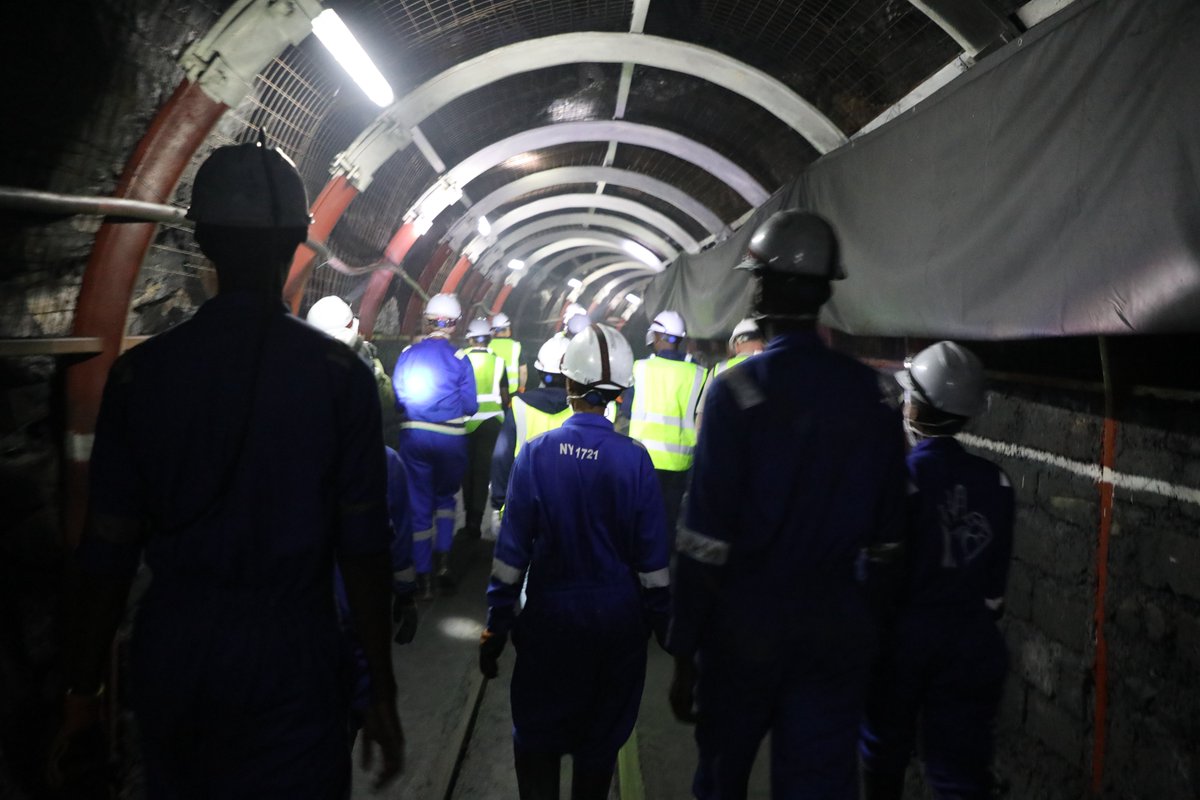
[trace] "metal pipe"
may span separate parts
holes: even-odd
[[[14,187],[0,186],[0,208],[22,211],[60,215],[87,215],[113,217],[134,221],[178,222],[183,220],[186,210],[174,206],[137,200],[97,196],[71,195]]]

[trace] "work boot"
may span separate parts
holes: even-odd
[[[417,583],[416,596],[419,601],[426,602],[432,601],[435,597],[431,575],[428,573],[417,573]]]
[[[456,582],[451,574],[449,567],[449,553],[435,552],[434,557],[434,573],[437,583],[437,588],[442,594],[447,595],[454,594],[456,587]]]

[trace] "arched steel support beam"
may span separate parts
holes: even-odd
[[[622,236],[601,231],[587,231],[568,236],[553,234],[543,234],[520,242],[506,257],[523,260],[526,266],[520,270],[509,270],[517,275],[514,284],[522,277],[536,270],[546,258],[569,250],[585,248],[603,252],[621,253],[625,258],[631,258],[622,245],[631,240]],[[486,276],[489,272],[481,270]]]
[[[602,286],[589,304],[589,314],[594,313],[597,308],[605,308],[612,304],[612,299],[622,296],[615,292],[622,285],[634,279],[647,276],[645,272],[630,269],[630,274],[622,275],[611,279]]]
[[[1016,27],[981,0],[910,0],[911,3],[957,42],[969,56],[974,57],[981,52],[1002,44],[1019,35]]]
[[[536,274],[523,281],[521,300],[516,313],[523,315],[529,299],[538,295],[545,283],[553,278],[560,267],[571,262],[576,262],[582,257],[578,252],[568,251],[546,260]],[[616,262],[629,262],[628,254],[606,253],[595,256],[587,261],[575,264],[571,271],[572,275],[600,268]],[[568,294],[574,290],[563,281],[564,293]],[[542,309],[538,309],[539,316]]]
[[[472,154],[444,174],[443,181],[454,186],[463,187],[486,171],[516,156],[537,150],[559,145],[582,142],[615,142],[649,148],[665,152],[703,169],[733,189],[751,206],[761,205],[769,195],[766,189],[744,169],[728,158],[709,147],[681,134],[654,126],[622,120],[582,120],[548,125],[523,131],[493,143]]]
[[[649,208],[635,201],[606,195],[586,194],[569,194],[545,197],[518,207],[493,223],[493,236],[543,214],[569,209],[597,209],[627,215],[662,233],[679,244],[687,252],[698,252],[699,244],[687,231],[664,214]],[[482,269],[493,264],[504,253],[493,253],[490,246],[478,255],[476,262]]]
[[[562,227],[561,235],[572,235],[577,232],[587,232],[593,230],[617,231],[659,256],[660,261],[673,259],[680,252],[672,244],[649,228],[625,217],[601,213],[593,214],[579,213],[553,214],[539,217],[508,228],[508,235],[498,239],[493,247],[500,253],[507,252],[520,242],[534,235]],[[483,258],[479,262],[483,267]]]
[[[629,33],[583,32],[556,35],[507,45],[458,64],[437,75],[383,111],[353,142],[346,152],[361,152],[367,142],[383,139],[395,146],[412,139],[409,131],[430,115],[459,97],[503,79],[540,69],[579,63],[637,64],[693,75],[735,93],[766,109],[810,142],[820,154],[845,144],[845,134],[817,109],[776,78],[717,51],[673,39]],[[372,156],[372,161],[381,164],[395,149]],[[372,176],[360,174],[351,180],[369,182]]]
[[[529,193],[565,185],[601,183],[633,189],[674,206],[696,222],[711,234],[719,235],[728,229],[720,217],[697,199],[668,183],[644,174],[614,167],[596,166],[569,166],[548,169],[526,175],[503,186],[473,204],[469,213],[451,226],[447,234],[453,247],[460,248],[474,233],[479,219]]]

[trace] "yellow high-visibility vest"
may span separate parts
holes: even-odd
[[[692,465],[696,436],[695,417],[706,374],[705,370],[695,363],[652,356],[635,362],[633,373],[634,396],[630,416],[629,435],[645,446],[656,469],[667,471],[685,471]]]
[[[751,354],[738,354],[716,364],[713,368],[711,374],[711,378],[714,378],[725,370],[738,364],[749,358]]]
[[[519,373],[521,350],[521,344],[517,340],[509,338],[493,338],[490,343],[489,349],[503,360],[505,364],[508,378],[508,385],[510,394],[515,396],[518,390],[520,377]]]
[[[478,410],[466,423],[467,433],[473,432],[485,420],[502,415],[503,409],[500,385],[501,378],[504,373],[504,361],[488,348],[473,347],[459,351],[456,355],[460,358],[465,357],[472,363],[476,384]]]
[[[559,427],[572,415],[573,411],[569,406],[558,412],[553,414],[542,411],[528,404],[521,397],[514,397],[512,401],[512,409],[516,433],[515,440],[514,455],[519,452],[523,445],[537,436]]]

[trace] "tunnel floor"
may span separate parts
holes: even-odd
[[[515,654],[510,645],[502,656],[499,677],[485,684],[477,668],[477,643],[486,612],[485,590],[492,557],[492,542],[456,540],[452,561],[460,577],[458,592],[423,605],[420,627],[413,643],[393,650],[400,711],[407,742],[405,771],[394,784],[378,794],[371,792],[369,773],[360,768],[361,747],[356,747],[353,798],[419,798],[426,800],[493,800],[518,797],[512,759],[509,684]],[[671,674],[671,658],[651,640],[646,685],[636,731],[636,758],[624,757],[609,798],[665,800],[688,800],[695,759],[692,729],[676,722],[670,712],[666,697]],[[751,782],[749,799],[764,800],[770,796],[764,745]],[[562,798],[570,798],[570,759],[563,759]]]

